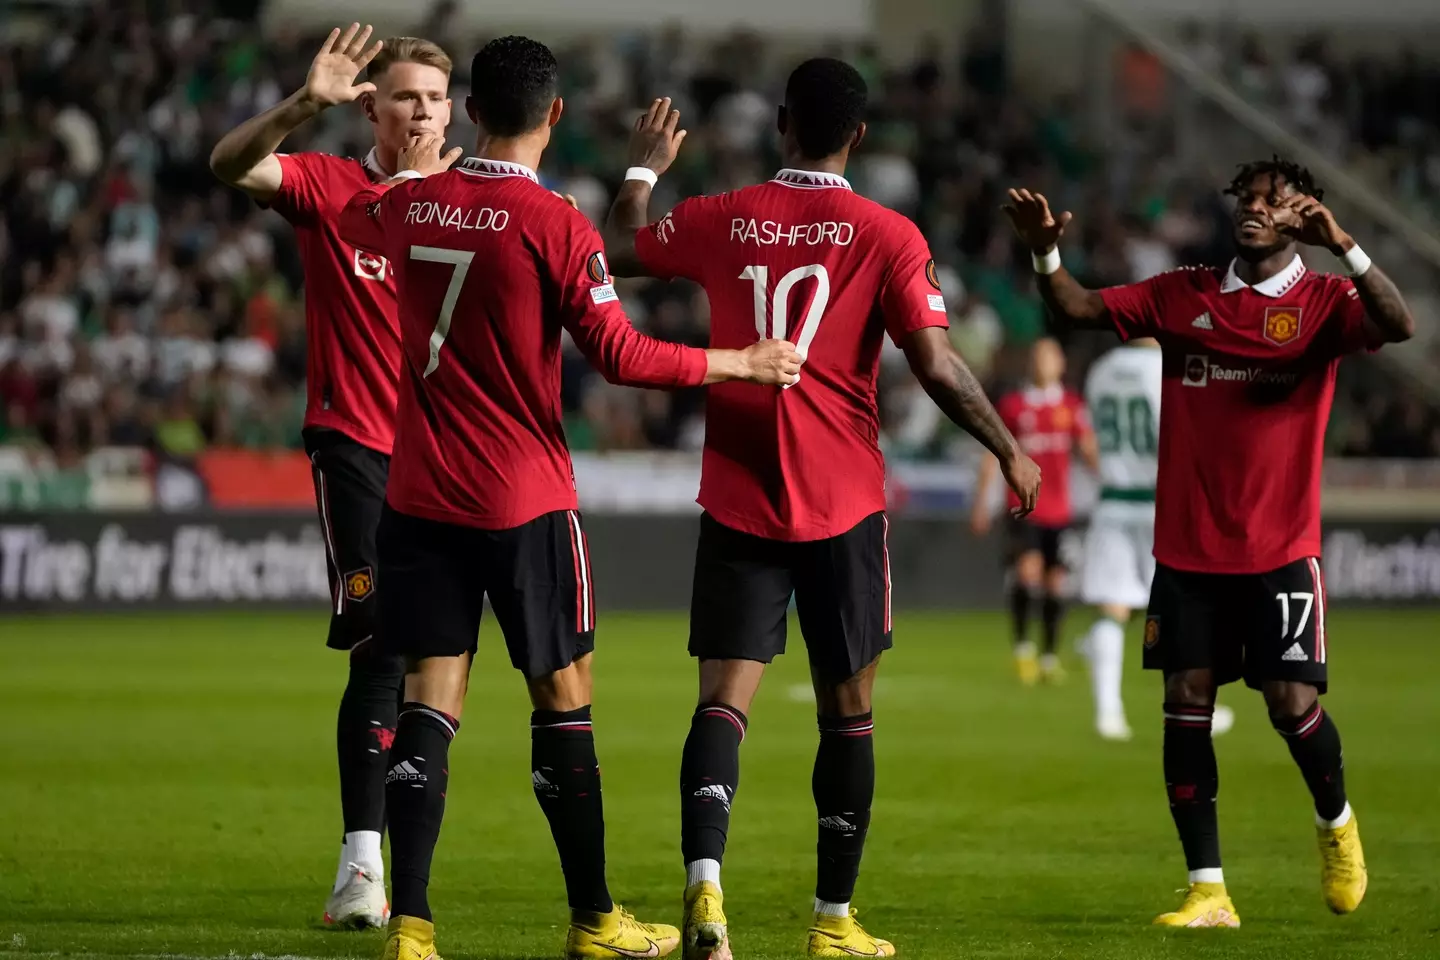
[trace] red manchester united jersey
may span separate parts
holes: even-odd
[[[471,158],[449,172],[388,187],[375,186],[353,197],[341,218],[344,237],[384,254],[397,278],[404,359],[397,416],[397,435],[386,500],[401,513],[489,529],[511,529],[547,512],[577,508],[572,468],[562,426],[560,383],[562,329],[568,331],[591,362],[612,382],[653,387],[701,385],[708,367],[704,351],[654,340],[635,331],[618,303],[598,233],[585,217],[540,185],[533,171],[518,164]]]
[[[699,504],[725,526],[772,539],[801,542],[839,535],[885,506],[884,463],[878,444],[876,381],[883,336],[899,341],[922,327],[947,325],[947,315],[927,246],[916,226],[904,217],[854,194],[843,176],[783,169],[772,181],[723,195],[689,199],[636,236],[636,250],[651,275],[689,278],[704,286],[711,304],[711,347],[739,349],[767,337],[791,339],[804,359],[798,383],[780,390],[743,383],[724,383],[709,388]]]
[[[353,194],[383,177],[372,152],[362,161],[317,153],[279,154],[283,182],[270,204],[294,226],[303,265],[307,335],[307,410],[304,425],[332,428],[373,449],[389,455],[393,445],[400,344],[396,314],[395,281],[389,262],[373,248],[358,247],[342,240],[337,219]]]
[[[1259,285],[1248,286],[1230,269],[1185,269],[1101,292],[1121,336],[1158,337],[1164,357],[1154,553],[1159,562],[1181,570],[1224,573],[1261,573],[1320,553],[1320,492],[1324,433],[1333,397],[1338,359],[1345,354],[1377,346],[1352,283],[1345,278],[1308,272],[1298,254],[1287,269]]]
[[[1044,484],[1034,510],[1027,519],[1042,526],[1061,527],[1071,524],[1072,514],[1069,477],[1072,451],[1077,440],[1091,430],[1086,406],[1078,395],[1057,384],[1044,388],[1032,386],[1004,395],[997,404],[997,410],[1024,452],[1041,468]],[[1008,506],[1013,509],[1021,505],[1013,490],[1008,492]]]

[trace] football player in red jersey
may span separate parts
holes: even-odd
[[[1007,212],[1034,257],[1040,292],[1055,317],[1072,327],[1115,328],[1122,338],[1155,337],[1163,348],[1163,366],[1154,552],[1157,562],[1145,625],[1144,666],[1164,673],[1164,768],[1172,813],[1189,867],[1190,888],[1180,909],[1158,916],[1156,923],[1183,926],[1236,926],[1240,922],[1223,882],[1216,814],[1218,775],[1210,728],[1217,686],[1240,679],[1263,694],[1272,723],[1285,740],[1314,799],[1324,898],[1332,911],[1348,914],[1362,902],[1368,880],[1356,820],[1347,799],[1339,733],[1318,701],[1328,682],[1325,589],[1320,561],[1320,500],[1323,441],[1340,357],[1412,337],[1415,321],[1395,285],[1338,224],[1306,169],[1278,158],[1243,166],[1227,190],[1234,198],[1235,259],[1225,268],[1178,270],[1127,286],[1088,291],[1063,268],[1056,245],[1071,215],[1053,216],[1043,195],[1012,189]],[[1325,247],[1338,258],[1346,276],[1313,273],[1301,260],[1296,244]]]
[[[366,47],[372,28],[353,24],[346,31],[333,30],[312,63],[304,86],[278,105],[239,125],[214,147],[210,164],[218,177],[285,216],[296,232],[305,278],[308,401],[303,437],[311,463],[333,597],[327,645],[350,652],[349,677],[340,705],[337,730],[344,837],[337,876],[325,913],[326,923],[359,927],[383,925],[387,919],[381,853],[387,751],[395,731],[404,664],[398,657],[383,655],[374,639],[376,628],[376,535],[392,449],[400,346],[395,311],[395,285],[391,265],[375,250],[345,244],[338,232],[337,215],[355,191],[389,176],[406,141],[420,133],[442,134],[450,119],[450,58],[435,44],[415,38],[395,38]],[[358,100],[374,127],[375,147],[361,160],[318,153],[278,154],[278,147],[289,134],[325,109]],[[356,83],[357,74],[368,67],[368,81]]]
[[[734,382],[709,389],[700,497],[702,507],[691,613],[689,652],[700,660],[700,695],[681,761],[682,848],[687,874],[684,928],[687,958],[722,958],[730,954],[719,878],[748,712],[767,663],[785,649],[787,606],[793,593],[811,665],[820,734],[812,781],[818,824],[816,896],[807,949],[811,956],[892,955],[895,947],[855,923],[849,906],[859,869],[875,784],[871,692],[879,655],[892,644],[884,462],[877,440],[876,377],[884,336],[903,347],[913,371],[938,406],[997,455],[1022,513],[1034,508],[1041,474],[1013,438],[946,336],[947,315],[927,243],[909,219],[855,195],[843,175],[850,150],[864,137],[865,84],[854,68],[836,59],[814,59],[792,72],[778,119],[785,167],[767,182],[719,196],[691,198],[653,224],[647,210],[652,186],[673,160],[684,134],[668,100],[657,100],[635,126],[630,169],[609,218],[610,251],[618,274],[691,278],[703,286],[711,302],[711,344],[739,349],[770,336],[790,338],[805,359],[798,383],[779,392]]]
[[[1060,554],[1061,537],[1072,521],[1069,481],[1072,450],[1078,448],[1087,466],[1098,471],[1098,447],[1083,400],[1063,384],[1065,357],[1059,343],[1051,338],[1041,338],[1032,346],[1031,383],[1002,397],[996,407],[1025,452],[1037,462],[1048,481],[1044,494],[1029,517],[1008,519],[1008,560],[1012,569],[1011,602],[1014,634],[1013,649],[1020,680],[1028,685],[1039,679],[1058,683],[1063,677],[1056,650],[1063,611],[1063,592],[1066,569]],[[990,493],[998,464],[993,456],[986,456],[979,469],[972,510],[971,527],[976,536],[985,536],[991,525]],[[1041,601],[1043,650],[1037,664],[1035,644],[1027,638],[1030,614],[1036,600]],[[1012,490],[1008,499],[1011,510],[1019,504]]]
[[[486,595],[532,698],[532,784],[559,851],[571,912],[567,957],[656,957],[678,945],[677,928],[641,923],[613,903],[607,888],[600,776],[592,730],[590,669],[595,623],[593,577],[563,429],[560,390],[562,337],[566,332],[611,382],[668,389],[743,378],[770,392],[795,380],[800,361],[791,344],[778,339],[709,351],[654,340],[635,331],[618,302],[599,234],[583,215],[541,185],[535,172],[564,106],[557,94],[558,65],[546,46],[523,37],[502,37],[474,56],[467,110],[481,131],[476,155],[449,171],[460,150],[441,157],[441,137],[427,133],[402,152],[400,176],[355,194],[340,218],[343,239],[387,257],[397,279],[403,357],[394,459],[379,531],[380,639],[385,649],[407,658],[406,697],[391,750],[387,789],[394,911],[384,957],[421,960],[434,954],[434,930],[427,894],[430,866],[446,802],[449,745],[458,727]]]

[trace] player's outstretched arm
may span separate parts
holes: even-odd
[[[212,150],[210,164],[212,171],[221,180],[244,191],[260,202],[267,202],[274,198],[282,183],[282,169],[275,152],[287,136],[321,111],[336,104],[347,103],[377,88],[371,83],[354,84],[355,78],[382,48],[379,40],[367,49],[365,45],[373,28],[354,23],[342,34],[339,28],[333,29],[312,63],[304,86],[279,104],[245,121],[223,137]]]
[[[636,233],[650,223],[648,208],[654,184],[673,162],[687,131],[678,129],[679,111],[671,109],[671,98],[654,100],[648,110],[636,120],[630,144],[629,169],[609,213],[603,232],[610,268],[615,275],[624,277],[649,276],[637,253],[635,243]]]
[[[1409,339],[1415,334],[1415,322],[1408,306],[1396,285],[1358,246],[1355,240],[1339,226],[1332,212],[1313,196],[1293,195],[1281,201],[1276,216],[1276,226],[1282,232],[1308,245],[1325,247],[1344,263],[1366,313],[1366,320],[1375,330],[1374,342],[1401,342]]]
[[[1032,511],[1038,496],[1041,478],[1038,466],[1021,451],[1017,442],[961,356],[954,350],[944,327],[925,327],[910,333],[902,345],[910,367],[929,396],[952,421],[980,441],[993,454],[1006,480],[1022,502],[1016,515],[1022,516]]]
[[[1031,251],[1036,269],[1038,290],[1051,314],[1067,328],[1111,329],[1109,312],[1101,295],[1084,287],[1061,265],[1057,243],[1073,216],[1069,211],[1053,216],[1044,195],[1027,190],[1011,188],[1008,192],[1010,202],[1001,207],[1009,217],[1017,234]]]

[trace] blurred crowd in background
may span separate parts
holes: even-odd
[[[195,4],[174,3],[168,13],[137,18],[136,8],[104,3],[58,12],[50,27],[0,47],[0,444],[33,447],[65,466],[99,445],[140,445],[177,459],[217,446],[298,447],[304,399],[303,287],[293,238],[284,221],[217,183],[208,169],[208,151],[223,132],[299,87],[320,37],[283,33],[263,37],[255,26],[209,17]],[[952,314],[952,339],[992,388],[1023,377],[1027,345],[1045,330],[1026,251],[1017,248],[1000,208],[1007,185],[1029,184],[1077,214],[1066,263],[1090,285],[1130,282],[1184,264],[1228,261],[1228,212],[1216,188],[1167,162],[1164,138],[1140,134],[1099,147],[1087,141],[1075,101],[1025,102],[1012,87],[1001,38],[976,31],[956,58],[928,48],[904,65],[885,64],[865,45],[833,45],[808,51],[845,56],[860,67],[872,87],[871,133],[850,169],[855,189],[916,219],[931,242]],[[655,215],[684,196],[736,188],[766,178],[778,167],[773,114],[796,51],[776,52],[755,36],[699,37],[663,31],[608,36],[559,50],[567,108],[541,172],[547,185],[574,195],[590,218],[601,221],[624,167],[628,129],[640,105],[661,94],[674,96],[691,136],[655,198]],[[1298,51],[1265,51],[1255,42],[1230,67],[1236,84],[1324,142],[1376,150],[1402,200],[1433,204],[1440,195],[1440,102],[1421,93],[1438,67],[1407,57],[1339,65],[1316,40]],[[563,379],[568,434],[575,449],[699,448],[704,394],[663,394],[609,387],[571,350]],[[1402,457],[1440,456],[1440,424],[1433,411],[1363,362],[1345,365],[1329,442],[1339,454]],[[888,349],[882,379],[882,408],[888,452],[905,457],[945,457],[960,439],[910,377],[898,350]],[[626,283],[622,295],[636,325],[665,339],[703,344],[707,336],[707,299],[690,284]],[[285,146],[362,156],[372,137],[357,107],[332,109]],[[449,141],[470,148],[474,136],[461,107],[475,39],[454,44],[456,108]],[[1089,358],[1115,341],[1100,335],[1067,343],[1075,385]],[[416,36],[455,38],[443,4],[414,26]],[[1218,56],[1198,31],[1186,39],[1198,57]]]

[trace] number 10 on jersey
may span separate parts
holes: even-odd
[[[812,264],[792,269],[782,276],[775,286],[773,296],[768,294],[769,267],[764,265],[747,266],[740,275],[739,279],[752,281],[757,339],[792,339],[803,362],[808,356],[808,349],[815,336],[827,306],[830,294],[830,282],[827,270],[821,264]],[[815,278],[816,288],[808,310],[796,330],[786,330],[790,293],[797,283],[808,278]]]

